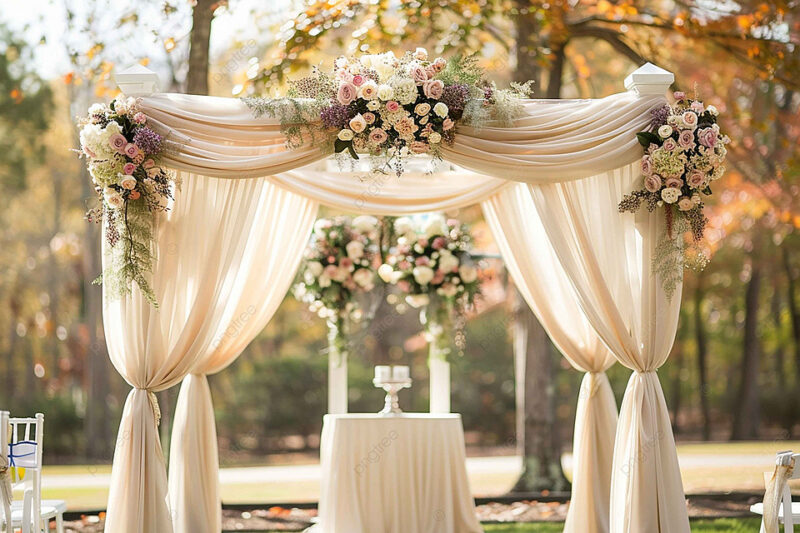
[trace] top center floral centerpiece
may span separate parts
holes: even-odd
[[[452,143],[459,124],[478,126],[490,119],[506,124],[518,116],[523,109],[519,97],[527,97],[531,84],[512,84],[510,89],[501,90],[486,79],[474,56],[430,59],[424,47],[398,57],[392,52],[337,58],[331,73],[315,67],[310,75],[290,82],[288,99],[245,98],[245,102],[259,115],[264,113],[280,117],[288,145],[293,148],[310,142],[319,143],[319,123],[323,125],[326,141],[336,153],[348,154],[353,159],[359,159],[359,154],[369,154],[373,160],[373,170],[384,170],[387,166],[399,175],[403,172],[403,160],[407,155],[426,154],[440,160],[442,145]]]

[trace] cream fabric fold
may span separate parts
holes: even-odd
[[[650,110],[665,103],[664,97],[626,92],[599,99],[575,100],[522,100],[522,117],[509,126],[501,126],[491,121],[479,128],[460,125],[453,146],[443,146],[443,158],[457,165],[480,173],[505,179],[533,183],[558,182],[586,177],[627,164],[642,157],[635,133],[642,130],[650,121]],[[266,177],[297,169],[321,159],[331,152],[329,147],[309,143],[291,151],[286,147],[279,120],[266,116],[257,118],[243,101],[237,99],[167,93],[140,98],[140,107],[148,117],[151,125],[171,142],[172,150],[165,157],[166,164],[171,167],[204,175],[229,178]]]
[[[617,419],[616,403],[605,372],[616,360],[584,315],[570,282],[560,265],[537,212],[528,185],[514,184],[482,203],[483,212],[513,280],[554,343],[573,367],[586,373],[579,394],[574,433],[572,494],[564,531],[571,533],[608,533],[612,462]]]
[[[173,532],[172,516],[167,505],[167,478],[156,419],[157,406],[151,400],[152,392],[166,389],[176,384],[195,368],[208,353],[213,352],[234,318],[239,303],[230,296],[248,292],[237,272],[260,254],[272,255],[270,251],[260,250],[253,246],[264,229],[259,225],[265,218],[273,195],[292,195],[263,180],[223,180],[188,174],[171,211],[159,216],[155,236],[157,259],[153,268],[152,285],[160,307],[153,307],[134,284],[131,293],[118,299],[104,298],[104,327],[110,358],[116,369],[133,388],[125,403],[114,458],[105,531],[110,533]],[[285,230],[303,231],[289,220],[285,221]],[[314,201],[300,198],[309,206],[304,211],[315,210]],[[311,226],[304,229],[306,238]]]
[[[235,228],[246,249],[237,267],[229,273],[234,283],[227,294],[226,303],[228,310],[224,328],[217,328],[215,339],[184,380],[181,389],[173,423],[169,469],[169,491],[171,507],[175,517],[175,533],[218,533],[221,528],[221,504],[219,487],[217,438],[212,400],[206,376],[221,371],[234,361],[244,349],[263,329],[277,310],[293,280],[309,238],[317,212],[317,203],[263,180],[246,180],[247,193],[255,196],[250,220]]]
[[[610,531],[614,533],[637,533],[642,531],[668,533],[689,532],[689,524],[673,435],[662,390],[655,372],[668,357],[676,333],[680,303],[680,286],[671,300],[667,298],[660,279],[653,274],[651,261],[664,230],[663,211],[619,214],[616,207],[618,201],[638,183],[640,176],[637,164],[632,164],[617,170],[566,183],[530,186],[530,191],[549,240],[588,320],[619,362],[633,370],[622,404],[616,436],[611,490]]]

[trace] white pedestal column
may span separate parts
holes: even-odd
[[[439,414],[446,413],[450,413],[451,409],[450,386],[450,365],[448,362],[438,358],[429,358],[430,380],[430,412]]]
[[[348,385],[347,362],[347,354],[343,353],[336,357],[329,357],[328,380],[328,414],[343,414],[348,412]]]

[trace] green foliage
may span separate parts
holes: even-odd
[[[298,98],[288,97],[276,98],[246,97],[241,100],[250,108],[256,118],[266,116],[280,120],[281,130],[285,136],[287,147],[293,149],[309,144],[325,147],[330,146],[336,134],[319,127],[318,123],[321,109],[328,101],[321,99]]]

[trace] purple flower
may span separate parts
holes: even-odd
[[[466,85],[460,84],[456,84],[454,85],[449,85],[444,87],[440,100],[447,105],[451,116],[456,120],[461,118],[465,106],[469,97],[469,89]]]
[[[133,142],[145,153],[150,155],[160,153],[162,146],[162,137],[152,130],[146,127],[138,129],[134,135]]]
[[[348,107],[340,104],[333,104],[333,105],[323,108],[320,114],[320,117],[323,124],[327,129],[341,129],[347,126],[348,122],[352,117]]]
[[[669,106],[665,105],[664,106],[657,108],[651,110],[651,125],[654,130],[657,130],[661,126],[667,124],[667,120],[670,114],[670,110]]]

